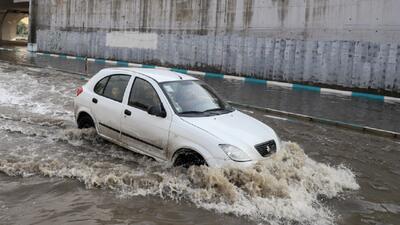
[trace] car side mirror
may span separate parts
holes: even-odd
[[[147,114],[153,115],[159,117],[165,118],[166,117],[166,113],[164,109],[159,105],[153,105],[155,106],[150,106],[147,111],[149,113]]]

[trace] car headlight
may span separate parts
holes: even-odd
[[[247,154],[242,150],[232,145],[226,144],[220,144],[219,147],[226,153],[229,158],[235,161],[243,162],[251,160]]]

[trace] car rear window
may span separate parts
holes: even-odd
[[[113,75],[106,77],[99,81],[96,85],[94,89],[94,92],[105,97],[112,99],[119,102],[122,102],[125,91],[125,90],[130,79],[130,75]]]
[[[103,95],[104,89],[110,77],[108,76],[104,78],[99,81],[96,85],[94,89],[94,92],[100,95]]]

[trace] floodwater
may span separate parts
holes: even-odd
[[[0,224],[300,224],[400,224],[400,182],[399,143],[392,139],[383,138],[335,128],[266,115],[258,112],[245,111],[273,127],[284,141],[284,147],[279,153],[251,168],[229,168],[215,169],[203,167],[194,167],[188,170],[172,167],[123,149],[98,137],[93,130],[79,130],[75,127],[72,109],[74,90],[85,82],[77,76],[52,70],[16,66],[6,63],[0,63]]]
[[[333,120],[364,126],[368,126],[396,132],[400,132],[400,104],[391,104],[373,100],[328,94],[322,94],[309,91],[293,91],[289,89],[273,87],[266,88],[265,85],[246,83],[239,81],[233,80],[197,77],[205,80],[208,84],[215,88],[221,95],[226,97],[230,101],[239,102],[252,105],[280,110]],[[4,46],[0,46],[10,50],[0,51],[0,61],[4,61],[35,65],[41,67],[55,68],[65,71],[79,73],[87,73],[89,77],[96,73],[101,69],[107,67],[119,66],[100,62],[87,62],[87,71],[85,71],[85,62],[82,60],[69,59],[65,57],[53,57],[33,54],[27,51],[26,47]]]

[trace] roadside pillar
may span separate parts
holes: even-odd
[[[1,45],[2,37],[2,30],[4,19],[6,18],[8,11],[9,10],[5,10],[2,16],[1,18],[0,16],[0,43]]]
[[[35,52],[37,51],[36,31],[36,25],[37,7],[37,0],[29,0],[29,30],[28,41],[28,45],[27,47],[28,51]]]

